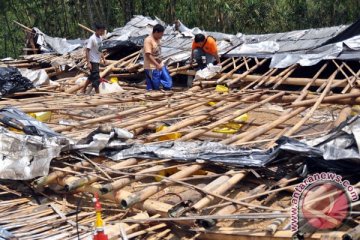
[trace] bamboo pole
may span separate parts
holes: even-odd
[[[204,187],[202,184],[197,187],[199,187],[206,191],[213,192],[230,179],[230,174],[234,173],[234,170],[229,170],[226,175],[223,175],[218,177],[206,185]],[[181,197],[182,202],[185,201],[189,200],[192,202],[197,202],[202,199],[203,195],[202,193],[193,189],[190,189],[178,195]],[[182,215],[182,212],[178,213],[177,211],[171,211],[173,212],[168,212],[168,215],[173,216],[177,216]],[[172,200],[167,200],[170,201]]]
[[[163,217],[167,217],[169,213],[169,210],[173,208],[173,205],[151,199],[148,199],[144,201],[141,207],[141,209],[142,209],[151,214],[158,214]]]
[[[164,223],[161,223],[156,225],[143,230],[141,230],[137,232],[130,234],[126,237],[130,238],[128,239],[133,238],[149,233],[154,231],[157,230],[167,227],[168,226]]]
[[[55,181],[56,181],[56,179],[64,177],[67,174],[64,172],[60,171],[56,171],[51,173],[47,176],[42,177],[36,180],[35,181],[35,186],[40,189],[46,185],[47,185]],[[66,170],[72,170],[76,171],[80,170],[81,167],[86,167],[90,166],[90,163],[85,161],[81,161],[83,162],[76,163],[73,168],[69,167],[63,168]]]
[[[333,83],[330,89],[332,89],[338,87],[346,87],[347,83],[347,82],[346,78],[345,80],[338,80],[334,82],[336,83]],[[317,90],[316,92],[319,93],[327,86],[327,82],[329,81],[325,81]],[[338,70],[342,69],[344,66],[343,62],[340,67],[336,69]]]
[[[108,66],[105,69],[105,70],[100,73],[100,77],[105,77],[115,66],[128,60],[130,61],[131,59],[132,58],[141,53],[141,50],[138,51],[133,53],[123,58],[112,63]]]
[[[289,180],[298,179],[294,177],[296,177],[297,173],[296,171],[288,173],[285,177],[284,177],[279,180],[275,185],[274,187],[281,188],[286,188],[284,187],[288,186],[291,181]],[[280,192],[271,192],[263,202],[264,205],[268,205],[278,194]]]
[[[342,94],[338,94],[330,96],[325,97],[322,102],[323,103],[328,103],[347,104],[356,104],[360,103],[360,93],[358,92],[354,92],[352,93]],[[297,102],[293,102],[290,106],[292,107],[309,106],[310,106],[316,103],[317,99],[313,99],[315,98],[311,99],[310,99]],[[290,100],[289,98],[287,101]]]
[[[154,194],[159,191],[163,188],[163,186],[150,186],[138,192],[133,193],[129,196],[120,200],[120,206],[123,208],[128,208],[137,203],[143,201]],[[172,180],[180,179],[184,177],[188,176],[201,169],[202,165],[197,164],[192,166],[191,166],[184,169],[170,176],[169,179],[174,179]],[[160,182],[164,183],[164,187],[169,185],[174,184],[174,182],[169,182],[164,179]]]
[[[271,101],[284,95],[286,93],[284,92],[280,92],[276,94],[269,97],[264,100],[254,104],[244,109],[235,111],[235,112],[215,122],[210,124],[204,129],[202,129],[196,130],[180,138],[179,141],[186,141],[194,138],[200,136],[200,135],[217,127],[234,119],[239,116],[259,107]]]
[[[291,74],[297,69],[297,65],[294,65],[296,66],[287,73],[287,74],[278,81],[277,81],[273,87],[272,88],[272,89],[276,89],[277,88],[289,77],[290,77]]]
[[[327,94],[329,93],[332,83],[336,76],[339,70],[339,69],[335,71],[330,78],[328,83],[325,89],[314,105],[308,113],[297,123],[287,132],[284,135],[289,137],[290,136],[298,131],[305,122],[308,121],[313,114],[320,105],[324,99]]]
[[[229,215],[234,213],[238,211],[243,208],[243,207],[236,205],[231,204],[231,205],[226,206],[218,210],[214,215],[221,215],[219,216],[225,215]],[[209,229],[213,227],[218,223],[218,219],[202,219],[198,221],[199,224],[206,229]],[[264,184],[262,184],[251,190],[247,193],[246,193],[245,197],[250,197],[253,195],[264,192],[266,187]],[[255,199],[256,198],[249,198],[244,201],[245,202],[249,203]],[[234,198],[236,199],[240,199],[240,198],[243,193],[241,192]]]
[[[352,108],[350,107],[344,107],[346,108],[342,109],[338,116],[333,125],[335,126],[333,127],[337,127],[342,123],[350,116],[352,112]]]
[[[281,217],[290,217],[290,213],[266,213],[262,212],[264,213],[246,213],[227,215],[211,215],[191,216],[187,217],[165,218],[152,219],[146,218],[147,219],[128,220],[126,219],[122,221],[126,223],[148,222],[160,222],[185,221],[185,222],[193,220],[210,219],[212,218],[217,219],[241,220],[260,219],[273,219]]]
[[[123,178],[110,183],[100,185],[100,191],[105,194],[113,191],[117,191],[122,188],[129,184],[132,180],[129,178]],[[161,170],[165,166],[161,165],[157,165],[149,168],[147,168],[138,172],[139,174],[143,174],[157,171]],[[139,175],[136,180],[138,180],[138,181],[143,179],[147,177],[143,175]]]
[[[313,80],[310,78],[295,78],[297,77],[290,78],[290,77],[284,81],[282,85],[287,85],[304,86]],[[257,75],[248,75],[242,79],[242,82],[251,82],[255,81],[260,77]],[[318,80],[314,81],[313,86],[319,87],[320,86],[327,82],[327,79],[316,79]],[[338,85],[335,87],[346,87],[347,83],[346,79],[344,83],[344,81],[339,81]],[[195,72],[191,71],[186,71],[188,72],[180,72],[181,74],[188,75],[195,75]],[[274,77],[270,77],[268,80],[273,81],[278,79],[278,76]],[[240,74],[234,74],[231,76],[236,77],[240,76]],[[360,81],[358,80],[353,83],[355,84],[359,84],[360,86]],[[220,74],[220,76],[224,76],[224,74]]]
[[[146,110],[149,108],[147,107],[138,107],[136,108],[135,108],[127,110],[114,114],[112,114],[96,118],[87,120],[81,121],[75,126],[64,126],[53,128],[54,131],[62,132],[63,131],[69,130],[73,128],[83,127],[86,125],[98,123],[102,122],[121,117],[125,116]],[[165,103],[156,103],[151,106],[152,107],[159,107],[167,104]]]
[[[79,26],[85,30],[93,34],[96,32],[91,29],[79,23],[78,22],[78,26]]]
[[[227,83],[225,84],[230,87],[237,83],[237,82],[241,80],[245,77],[250,74],[254,71],[259,67],[265,63],[268,59],[264,59],[258,63],[254,66],[249,69],[245,72],[239,76],[238,76],[231,80]],[[218,82],[219,84],[219,81]]]
[[[72,191],[83,186],[93,183],[101,179],[97,176],[85,176],[87,177],[83,177],[73,182],[69,183],[65,185],[65,190],[68,191]],[[116,170],[123,168],[121,167],[132,165],[137,163],[138,162],[136,159],[132,158],[127,160],[126,160],[116,164],[114,164],[111,166],[110,167],[111,169]]]
[[[13,22],[21,27],[25,30],[31,33],[32,33],[32,29],[14,20],[13,21]]]
[[[274,235],[278,229],[279,226],[285,222],[286,218],[278,218],[276,219],[269,224],[266,228],[266,232],[267,232],[272,235]],[[280,213],[278,212],[273,212],[276,213]]]
[[[283,71],[279,73],[276,77],[272,78],[271,77],[269,82],[268,80],[265,84],[265,86],[268,86],[279,80],[281,78],[285,76],[286,75],[295,68],[296,68],[297,64],[294,64],[287,68]]]
[[[206,119],[210,116],[212,116],[225,111],[234,107],[238,103],[233,104],[229,104],[225,106],[222,108],[218,108],[218,106],[220,106],[224,103],[226,102],[222,101],[211,107],[209,108],[214,110],[210,111],[207,115],[201,115],[189,118],[179,122],[160,132],[161,133],[152,134],[147,137],[146,138],[147,141],[151,141],[160,136],[162,136],[180,129],[185,127],[202,121]]]
[[[308,90],[319,77],[327,67],[329,64],[329,62],[326,62],[317,72],[311,80],[311,81],[307,83],[305,87],[303,88],[301,92],[301,96],[297,99],[296,100],[295,102],[298,102],[304,98],[308,94]]]
[[[349,91],[350,87],[351,88],[353,87],[350,85],[351,83],[353,86],[355,82],[359,80],[360,70],[355,74],[352,72],[354,75],[351,79],[350,82],[350,84],[347,85],[343,90],[341,93],[343,93],[343,94]],[[344,64],[350,71],[351,69],[345,62]]]
[[[277,231],[273,236],[269,236],[268,232],[264,231],[245,230],[233,228],[223,228],[215,230],[197,230],[202,232],[198,239],[215,240],[221,239],[224,240],[246,240],[250,239],[255,240],[278,240],[293,239],[293,232],[287,230]],[[329,237],[326,233],[319,232],[306,237],[307,240],[331,239],[340,239],[344,232],[332,232]]]
[[[231,58],[226,59],[225,61],[221,62],[221,67],[222,65],[221,72],[222,72],[226,70],[231,66],[233,66],[233,68],[237,68],[236,67],[237,62],[241,59],[239,58],[235,58],[237,59]]]
[[[215,194],[217,194],[221,195],[228,191],[232,188],[247,175],[247,172],[244,171],[244,172],[236,174],[230,178],[230,179],[220,186],[215,190],[214,191]],[[192,206],[192,208],[196,211],[198,211],[205,207],[212,202],[215,198],[214,196],[206,196]]]
[[[79,90],[84,87],[85,83],[82,84],[78,85],[77,85],[66,90],[65,93],[69,93],[71,94],[77,92]],[[72,82],[74,82],[78,79],[85,76],[85,75],[86,74],[82,73],[73,78]]]
[[[170,109],[166,109],[161,111],[156,112],[156,113],[149,116],[140,117],[139,119],[136,119],[130,122],[127,122],[120,125],[121,127],[125,127],[126,129],[130,131],[139,128],[166,118],[176,116],[186,112],[194,108],[201,106],[205,104],[205,102],[196,103],[196,101],[192,101],[189,103],[180,104],[178,107]]]
[[[279,69],[273,68],[271,69],[270,69],[265,73],[262,75],[256,80],[248,84],[246,87],[242,88],[242,90],[248,89],[255,85],[255,84],[259,84],[263,81],[267,81],[265,80],[269,78]],[[255,87],[254,88],[255,90]]]
[[[171,229],[167,229],[159,233],[155,234],[147,239],[148,240],[160,240],[164,239],[164,237],[170,233],[171,233]]]
[[[240,64],[235,68],[229,72],[225,74],[216,81],[218,83],[216,84],[220,84],[222,83],[228,78],[231,76],[238,70],[243,66],[245,65],[246,58],[243,58],[243,62]]]
[[[225,140],[221,141],[222,144],[230,144],[235,145],[242,144],[248,141],[250,141],[263,134],[269,131],[275,127],[281,124],[295,116],[302,112],[306,109],[305,107],[301,107],[301,108],[296,109],[287,114],[282,115],[281,117],[274,121],[273,122],[267,123],[262,126],[258,127],[254,130],[251,130],[251,132],[247,132],[237,135],[232,136],[232,137]]]

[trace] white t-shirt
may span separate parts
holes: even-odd
[[[101,46],[102,41],[102,37],[97,37],[96,34],[93,34],[88,40],[87,45],[87,49],[90,49],[89,54],[90,62],[99,63],[100,63],[101,57],[101,51],[99,51],[99,49]]]

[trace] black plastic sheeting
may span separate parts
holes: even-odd
[[[22,76],[18,69],[17,68],[9,67],[0,67],[0,92],[2,96],[18,92],[22,92],[32,88],[34,87],[30,80]]]
[[[358,174],[360,170],[360,115],[351,118],[341,124],[341,125],[334,129],[327,135],[304,142],[300,142],[289,138],[282,138],[278,141],[279,145],[278,151],[285,152],[294,156],[303,157],[304,162],[308,164],[310,171],[317,171],[324,170],[346,174]]]
[[[146,34],[145,36],[135,37],[131,37],[127,40],[126,41],[114,40],[105,40],[102,44],[102,49],[113,50],[117,49],[116,50],[124,48],[139,48],[143,47],[144,41],[145,37],[146,38]]]
[[[276,162],[277,166],[281,166],[281,162],[293,160],[306,164],[308,172],[329,171],[346,174],[357,174],[360,170],[360,117],[356,116],[348,120],[325,136],[302,142],[297,140],[285,137],[279,139],[277,147],[266,151],[259,149],[247,149],[239,147],[223,145],[219,143],[198,141],[184,142],[167,142],[147,144],[131,143],[122,139],[117,138],[115,133],[106,134],[99,132],[94,132],[85,140],[89,147],[91,146],[93,153],[97,152],[114,160],[122,160],[130,158],[155,159],[171,159],[179,161],[189,161],[187,162],[202,160],[209,163],[225,165],[231,167],[266,167]],[[94,151],[94,143],[101,139],[102,144],[95,144],[102,147]],[[82,151],[86,152],[87,146],[83,145]]]
[[[60,135],[60,134],[55,132],[44,124],[40,122],[19,110],[13,107],[7,107],[0,109],[0,122],[4,125],[8,127],[11,127],[24,132],[25,134],[32,135],[51,137],[61,136]]]
[[[355,36],[360,35],[360,17],[356,22],[352,24],[343,31],[334,37],[330,39],[321,45],[325,45],[340,42],[351,38]]]

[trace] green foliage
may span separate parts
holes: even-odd
[[[100,21],[106,24],[111,32],[113,28],[121,26],[135,14],[147,15],[152,17],[156,16],[169,23],[178,18],[186,25],[190,27],[199,27],[211,31],[218,31],[230,33],[240,32],[250,34],[288,31],[299,29],[312,28],[348,24],[357,20],[360,1],[355,0],[256,0],[137,0],[14,0],[0,0],[0,18],[2,25],[0,29],[0,58],[10,56],[15,57],[21,54],[25,41],[25,35],[23,30],[12,22],[15,20],[29,27],[36,26],[44,32],[52,36],[71,38],[86,38],[90,34],[78,27],[77,22],[90,27],[96,21]]]

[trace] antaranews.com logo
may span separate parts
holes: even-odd
[[[359,196],[356,189],[352,186],[348,180],[344,180],[342,176],[329,172],[323,172],[310,175],[297,186],[292,196],[291,205],[291,230],[295,233],[304,233],[311,232],[315,230],[331,230],[342,226],[351,213],[351,203],[358,200]]]

